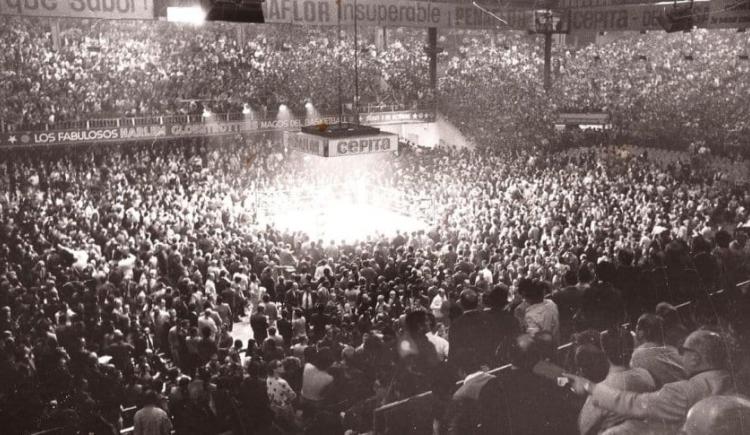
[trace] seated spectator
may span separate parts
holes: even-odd
[[[683,365],[689,378],[664,385],[660,390],[649,393],[640,393],[617,390],[601,383],[595,384],[587,379],[573,375],[566,375],[571,381],[573,391],[581,395],[590,395],[595,406],[611,412],[621,418],[646,420],[648,423],[678,426],[684,422],[690,407],[704,398],[715,395],[731,394],[735,391],[731,373],[727,369],[727,356],[725,339],[716,333],[704,330],[698,330],[689,335],[680,351]]]
[[[589,379],[593,382],[600,382],[604,381],[608,373],[609,367],[606,355],[598,343],[596,344],[585,343],[576,347],[574,354],[574,360],[578,375]]]
[[[750,401],[745,398],[737,396],[725,396],[721,395],[704,398],[691,407],[682,430],[685,435],[737,435],[750,433]]]
[[[673,305],[665,302],[660,302],[655,309],[655,314],[661,317],[664,322],[663,329],[664,327],[664,341],[667,346],[671,346],[675,348],[679,348],[689,333],[689,331],[680,318],[679,312],[677,310]]]
[[[629,331],[621,329],[614,332],[606,331],[601,335],[601,344],[609,364],[608,372],[602,384],[618,390],[642,393],[655,390],[656,386],[652,377],[646,369],[636,368],[629,369],[628,365],[634,346],[633,337]],[[615,414],[602,409],[594,405],[592,397],[588,397],[581,411],[578,422],[580,435],[598,434],[613,426],[621,423],[625,420]]]
[[[663,320],[660,316],[653,314],[644,314],[638,320],[635,330],[637,346],[632,355],[630,366],[634,368],[644,368],[651,374],[659,388],[663,385],[685,379],[686,375],[677,349],[664,343],[664,335]]]

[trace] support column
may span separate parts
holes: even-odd
[[[437,27],[429,27],[428,30],[428,53],[430,58],[429,65],[430,87],[435,96],[437,92],[437,56],[438,52],[437,41]]]
[[[544,88],[547,93],[551,90],[551,58],[552,36],[552,32],[548,29],[544,34],[545,39],[544,54]]]
[[[246,40],[244,28],[244,23],[237,23],[236,25],[235,23],[236,29],[236,37],[237,45],[241,48],[245,46]]]
[[[53,47],[54,52],[60,50],[60,18],[52,18],[50,24]]]

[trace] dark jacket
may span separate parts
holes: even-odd
[[[477,403],[479,407],[479,419],[481,426],[475,433],[479,434],[550,435],[574,435],[578,433],[577,418],[582,404],[581,400],[573,395],[569,390],[557,386],[555,382],[521,369],[512,369],[501,372],[496,378],[489,381],[481,390]]]
[[[488,348],[488,339],[484,332],[487,326],[487,318],[484,313],[478,310],[471,310],[464,313],[452,322],[449,332],[449,349],[448,364],[454,374],[458,374],[462,377],[479,369],[481,365],[486,363],[486,359],[482,354],[484,349]]]

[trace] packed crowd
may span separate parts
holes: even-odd
[[[0,120],[6,125],[36,126],[87,118],[160,114],[241,111],[247,104],[257,115],[273,114],[281,103],[302,114],[308,100],[322,113],[338,112],[337,83],[340,71],[345,102],[352,101],[354,60],[353,35],[346,29],[340,42],[336,29],[276,26],[245,26],[211,23],[201,27],[164,23],[62,21],[58,49],[46,23],[27,18],[2,16],[0,30]],[[438,102],[441,111],[479,144],[508,144],[554,138],[552,127],[557,112],[609,112],[618,137],[635,143],[682,148],[691,143],[726,152],[748,144],[748,35],[730,30],[702,30],[687,34],[639,33],[578,49],[554,45],[552,92],[545,94],[542,84],[542,48],[538,37],[517,32],[476,33],[454,30],[440,33]],[[382,44],[377,32],[364,29],[359,40],[359,104],[430,104],[433,100],[429,78],[424,29],[390,29]]]
[[[135,433],[267,433],[338,433],[371,431],[375,406],[431,389],[442,399],[430,412],[446,432],[478,417],[450,400],[456,380],[509,360],[528,370],[540,343],[547,349],[567,341],[575,331],[589,343],[601,370],[570,381],[580,393],[602,378],[608,347],[584,331],[610,329],[654,310],[658,302],[699,301],[663,347],[657,336],[642,338],[670,355],[672,366],[689,327],[709,326],[731,344],[737,390],[748,392],[739,368],[747,364],[748,324],[739,314],[749,298],[733,286],[748,276],[750,245],[747,241],[749,192],[714,173],[664,152],[612,148],[578,149],[552,155],[528,150],[407,150],[401,155],[346,161],[346,167],[333,170],[282,148],[272,136],[265,138],[228,138],[219,143],[201,140],[81,149],[74,153],[52,149],[5,153],[0,164],[0,182],[7,187],[0,198],[0,355],[0,425],[14,433],[60,426],[63,432],[116,433],[124,427],[122,408],[136,405]],[[432,197],[435,203],[430,231],[381,236],[355,242],[314,241],[299,232],[253,227],[256,193],[287,191],[299,186],[371,183],[397,188],[408,198]],[[732,304],[715,311],[704,295],[718,289],[731,289]],[[245,342],[232,339],[235,322],[249,322],[254,338]],[[669,423],[682,423],[689,407],[703,396],[695,393],[683,409],[671,410]],[[666,304],[655,321],[677,322],[672,308]],[[524,391],[523,382],[536,378],[521,375],[507,391]],[[575,421],[575,408],[563,415]]]
[[[629,142],[682,149],[692,142],[729,154],[736,149],[746,149],[747,116],[750,63],[747,59],[748,36],[733,30],[704,30],[687,34],[655,32],[619,36],[608,41],[578,49],[553,45],[552,90],[548,95],[543,90],[543,56],[541,40],[510,33],[497,37],[489,35],[468,35],[460,39],[448,54],[446,73],[440,84],[440,109],[480,143],[513,144],[525,137],[536,143],[555,136],[551,131],[554,118],[558,112],[605,112],[610,114],[617,143]]]
[[[67,121],[106,117],[201,113],[205,109],[215,113],[240,112],[248,105],[259,116],[275,112],[280,104],[285,104],[293,111],[304,113],[306,101],[312,101],[322,113],[338,113],[337,78],[340,74],[344,95],[353,96],[354,54],[352,36],[347,34],[340,42],[335,29],[274,26],[238,26],[213,22],[202,27],[170,23],[62,21],[58,49],[53,49],[55,42],[46,21],[2,15],[0,21],[0,98],[5,102],[0,109],[0,120],[8,125],[21,125],[30,128]],[[358,62],[360,104],[414,104],[424,96],[425,82],[415,83],[426,76],[426,54],[417,47],[404,45],[412,39],[405,37],[395,41],[379,54],[372,40],[360,40]]]

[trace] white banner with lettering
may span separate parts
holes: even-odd
[[[153,0],[0,0],[0,15],[59,17],[92,18],[126,20],[131,19],[145,19],[150,20],[154,19]]]
[[[420,27],[489,29],[498,27],[507,28],[491,16],[470,4],[443,3],[423,1],[397,0],[357,0],[355,5],[355,0],[341,0],[341,24],[350,25],[354,24],[355,10],[358,24],[385,27]],[[265,23],[282,23],[308,25],[332,26],[339,24],[339,9],[336,0],[266,0],[263,4]],[[506,10],[495,13],[508,22],[511,28],[526,30],[531,23],[532,11]]]
[[[328,139],[328,157],[357,155],[374,153],[395,152],[398,150],[398,136],[393,134],[381,133],[382,134],[363,137],[357,137],[334,139]]]

